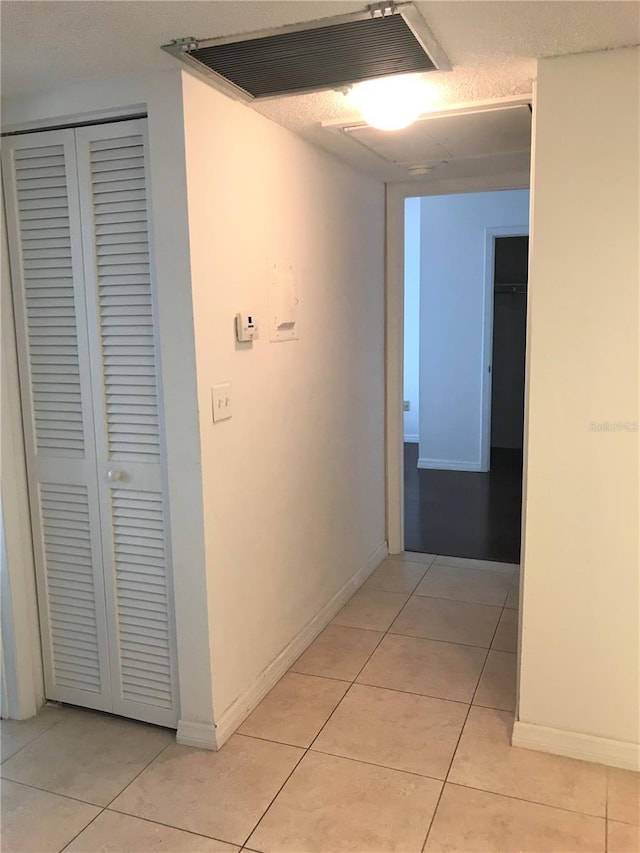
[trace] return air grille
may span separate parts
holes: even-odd
[[[239,96],[249,99],[273,97],[340,87],[359,81],[403,73],[432,71],[449,66],[413,4],[399,7],[394,13],[375,17],[370,13],[360,13],[287,28],[279,32],[254,33],[244,37],[200,40],[181,39],[164,48],[188,64],[204,73],[232,84]],[[427,51],[425,44],[434,45],[438,62]]]

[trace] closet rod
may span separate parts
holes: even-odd
[[[8,137],[49,131],[108,124],[116,123],[138,119],[147,118],[147,112],[139,113],[107,118],[72,122],[68,123],[43,126],[21,130],[9,131],[0,133],[0,137]]]

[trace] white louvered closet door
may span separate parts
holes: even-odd
[[[2,157],[17,332],[21,390],[46,691],[47,698],[104,710],[111,709],[111,696],[93,418],[74,132],[65,129],[4,139]]]
[[[114,712],[168,726],[177,723],[175,649],[162,459],[161,413],[154,327],[154,307],[149,248],[146,119],[78,128],[76,134],[86,290],[88,307],[91,372],[94,390],[98,481],[100,496]]]
[[[172,727],[178,720],[174,629],[166,504],[163,480],[160,385],[157,369],[153,295],[149,248],[146,120],[138,120],[12,137],[5,141],[3,156],[29,480],[47,697]]]

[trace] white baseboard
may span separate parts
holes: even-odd
[[[403,438],[405,444],[406,443],[419,443],[419,435],[409,434],[405,434]]]
[[[483,470],[480,462],[468,462],[455,460],[441,459],[437,459],[425,457],[420,457],[416,466],[420,469],[451,470],[454,471],[466,471],[479,472]]]
[[[614,740],[576,732],[560,730],[520,721],[515,721],[511,744],[515,746],[630,770],[640,771],[640,745],[629,742]]]
[[[243,693],[217,718],[215,730],[215,746],[206,748],[219,749],[285,673],[302,653],[326,626],[353,594],[389,554],[386,541],[378,548],[333,597],[306,625]]]
[[[179,744],[211,750],[216,750],[216,738],[215,727],[213,723],[208,724],[179,720],[176,739]]]

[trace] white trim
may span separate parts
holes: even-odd
[[[478,472],[483,470],[479,462],[470,462],[455,460],[428,458],[429,457],[419,457],[417,465],[418,469],[439,470],[463,471]]]
[[[431,110],[421,114],[416,120],[416,124],[436,118],[467,115],[507,109],[513,107],[531,105],[533,93],[520,95],[513,95],[490,99],[481,102],[473,101],[468,101],[451,104],[444,108]],[[321,122],[321,127],[330,130],[347,128],[354,129],[368,126],[367,122],[355,113],[353,119],[330,119]]]
[[[480,471],[489,471],[490,467],[491,433],[491,415],[492,381],[493,374],[489,372],[489,368],[492,364],[493,352],[494,289],[495,239],[500,237],[529,235],[529,224],[486,227],[484,231],[485,237],[485,264],[483,284],[483,315],[481,382],[480,443],[481,450]]]
[[[404,437],[404,442],[407,443],[419,443],[419,435],[415,434],[405,434]]]
[[[33,131],[41,131],[63,127],[70,125],[77,126],[82,126],[88,123],[107,123],[116,119],[125,119],[137,117],[147,113],[147,105],[143,103],[119,108],[97,110],[49,117],[36,120],[3,125],[2,133],[19,133]]]
[[[529,189],[529,173],[519,172],[496,176],[484,176],[472,178],[440,178],[434,177],[426,179],[396,182],[388,184],[389,189],[402,194],[403,198],[456,194],[465,194],[483,192],[503,191],[517,189]]]
[[[367,560],[332,598],[303,628],[243,693],[217,718],[215,730],[215,747],[205,747],[219,749],[286,672],[302,653],[326,626],[353,594],[382,562],[388,554],[386,541],[376,549]],[[181,722],[178,731],[178,742],[185,743],[181,729],[193,725]]]
[[[525,380],[523,446],[522,498],[521,507],[521,540],[519,613],[524,613],[524,589],[526,578],[526,569],[528,565],[526,531],[528,488],[529,424],[530,374],[531,374],[530,347],[525,345]],[[535,224],[534,209],[537,137],[537,81],[533,81],[532,113],[531,166],[529,204],[529,246],[528,279],[530,279],[531,249],[535,244]],[[517,684],[515,716],[519,717],[520,700],[522,681],[522,622],[520,618],[518,631],[517,666],[516,680]],[[527,296],[526,329],[526,341],[532,341],[531,303],[531,295],[528,291]]]
[[[385,369],[386,401],[385,424],[386,514],[386,528],[389,551],[392,555],[404,552],[404,450],[403,446],[404,358],[404,194],[394,190],[393,185],[386,184],[386,244],[385,323],[385,346],[386,350]]]
[[[610,739],[582,733],[551,728],[521,721],[515,721],[511,745],[548,753],[640,772],[640,744]]]
[[[202,723],[186,721],[181,719],[178,723],[176,738],[177,743],[188,746],[204,749],[213,750],[217,749],[215,725],[212,723]]]
[[[0,498],[0,595],[2,631],[2,717],[24,719],[35,715],[44,702],[44,686],[38,615],[26,469],[26,460],[21,417],[21,405],[10,269],[3,197],[0,201],[0,229],[2,276],[1,314],[2,318],[2,379],[2,427],[2,486]]]

